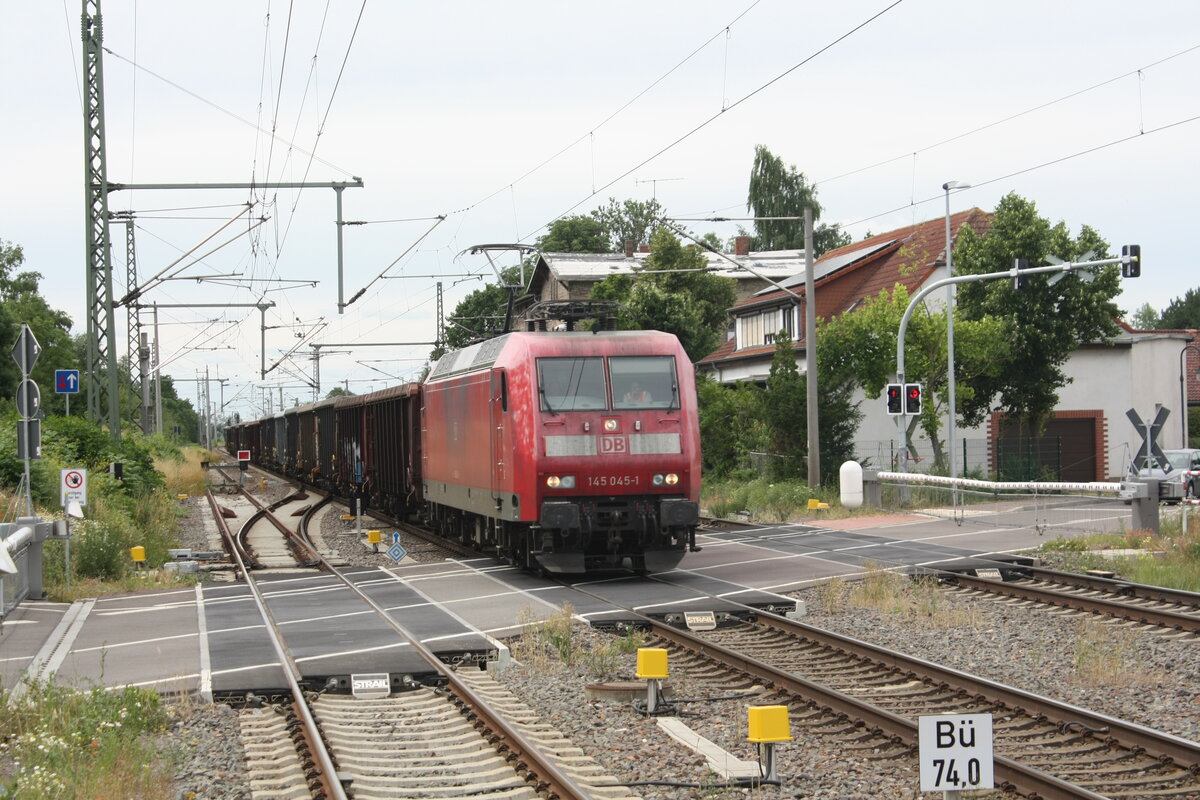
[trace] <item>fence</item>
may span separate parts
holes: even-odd
[[[1065,469],[1075,465],[1063,464],[1063,440],[1057,436],[1038,437],[1014,437],[991,440],[984,438],[961,439],[956,443],[958,474],[978,476],[994,475],[1000,481],[1062,480]],[[865,467],[883,470],[898,470],[898,448],[895,440],[869,440],[854,442],[853,458]],[[935,468],[931,445],[927,439],[916,439],[906,472],[928,473]]]

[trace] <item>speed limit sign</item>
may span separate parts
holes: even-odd
[[[78,502],[80,506],[85,506],[87,502],[87,470],[74,468],[61,469],[61,481],[60,485],[61,505],[65,508],[72,501]]]

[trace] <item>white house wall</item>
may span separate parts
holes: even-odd
[[[1187,339],[1176,335],[1139,335],[1125,338],[1113,347],[1094,345],[1076,350],[1064,365],[1064,372],[1074,380],[1059,390],[1058,411],[1101,410],[1107,423],[1107,478],[1123,475],[1131,458],[1138,450],[1142,438],[1126,417],[1126,410],[1134,408],[1143,420],[1154,415],[1156,402],[1170,410],[1159,440],[1163,449],[1182,448],[1182,429],[1180,424],[1179,353]],[[871,466],[883,468],[882,455],[890,452],[898,438],[896,418],[887,415],[883,395],[869,399],[857,389],[854,396],[864,414],[856,439],[859,457],[872,456]],[[956,428],[956,439],[987,439],[988,431],[986,424],[976,428]],[[916,452],[923,460],[931,455],[928,439],[919,433],[915,443]],[[924,464],[918,461],[910,467],[923,472]],[[943,424],[941,435],[944,442],[946,432]]]

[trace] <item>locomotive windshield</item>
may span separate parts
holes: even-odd
[[[681,406],[674,356],[616,356],[608,358],[608,372],[612,387],[611,404],[605,380],[604,359],[598,357],[542,358],[537,360],[539,401],[541,410],[553,413],[578,410],[633,409],[657,408],[662,409],[676,409]]]
[[[543,358],[537,359],[540,406],[543,411],[556,412],[606,408],[606,391],[602,358],[597,357],[576,357],[572,358]]]
[[[639,408],[680,408],[679,391],[674,356],[623,356],[609,358],[609,367],[613,389],[613,409]]]

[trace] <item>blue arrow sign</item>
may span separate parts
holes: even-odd
[[[400,534],[398,531],[394,531],[392,535],[392,539],[394,544],[400,544]]]
[[[55,392],[67,394],[78,393],[80,381],[79,376],[79,370],[73,369],[55,370]]]

